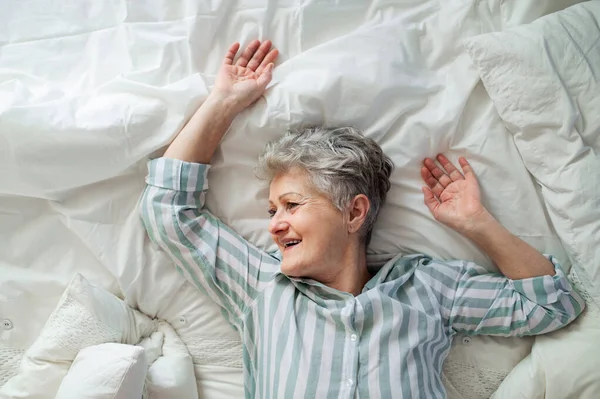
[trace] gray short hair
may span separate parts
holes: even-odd
[[[359,194],[365,194],[370,202],[370,208],[361,230],[361,237],[365,245],[369,244],[373,227],[391,185],[389,179],[394,166],[390,158],[384,154],[380,146],[373,140],[364,136],[358,129],[351,127],[330,128],[320,127],[314,127],[288,132],[278,140],[269,143],[260,157],[256,173],[259,178],[270,181],[279,173],[286,172],[295,167],[300,167],[306,171],[314,187],[328,197],[337,209],[344,211],[354,197]]]

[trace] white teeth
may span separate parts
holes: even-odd
[[[298,240],[293,240],[295,241],[290,241],[284,244],[284,245],[286,248],[292,245],[294,245],[300,243],[300,241]]]

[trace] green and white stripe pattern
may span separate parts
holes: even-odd
[[[457,332],[507,336],[541,334],[555,330],[568,324],[583,310],[584,302],[572,288],[560,266],[551,258],[557,274],[513,281],[499,274],[490,274],[484,268],[465,261],[440,262],[424,255],[398,256],[386,264],[368,283],[357,297],[330,288],[312,280],[289,278],[279,271],[280,255],[264,252],[247,242],[203,208],[209,166],[160,158],[150,162],[146,188],[140,203],[141,217],[151,239],[167,252],[188,281],[203,291],[223,309],[223,313],[242,336],[246,398],[445,398],[445,391],[441,381],[442,364],[448,353],[453,335]]]

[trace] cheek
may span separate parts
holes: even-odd
[[[336,245],[343,241],[345,236],[345,227],[342,219],[339,214],[329,214],[320,218],[319,218],[315,225],[318,226],[320,241],[323,243],[327,243],[327,245]]]
[[[311,248],[314,246],[320,248],[330,246],[344,239],[346,228],[341,214],[335,210],[319,208],[309,208],[307,207],[294,214],[290,220],[290,224],[293,230],[300,235],[310,243]]]

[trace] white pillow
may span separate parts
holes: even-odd
[[[506,31],[482,35],[465,41],[465,46],[480,72],[482,80],[498,111],[511,133],[527,168],[541,186],[541,191],[550,217],[585,288],[594,299],[600,300],[600,204],[600,71],[600,1],[589,1],[544,17],[531,24]]]
[[[86,347],[109,342],[135,344],[155,330],[155,323],[145,315],[129,307],[120,299],[108,292],[93,285],[78,273],[72,280],[60,299],[56,308],[50,316],[36,341],[25,352],[17,375],[10,379],[0,390],[0,398],[45,398],[54,397],[72,362],[80,351]]]
[[[150,366],[148,371],[146,388],[147,394],[147,399],[171,398],[186,399],[198,399],[198,393],[192,358],[186,346],[181,339],[170,325],[163,321],[158,321],[158,333],[163,334],[162,349],[162,355],[155,360]]]
[[[142,347],[115,343],[106,343],[85,348],[80,351],[63,380],[56,395],[55,399],[133,399],[142,397],[145,379],[148,366],[145,351]]]
[[[513,136],[523,161],[540,186],[548,214],[572,261],[571,278],[586,298],[588,309],[575,323],[557,332],[536,338],[531,355],[516,367],[499,387],[493,398],[544,399],[596,399],[600,390],[600,348],[598,344],[600,338],[598,302],[600,298],[600,252],[597,248],[600,241],[600,145],[600,31],[600,1],[584,3],[542,18],[531,24],[500,32],[487,34],[466,40],[465,45],[480,74],[486,88],[504,122]]]

